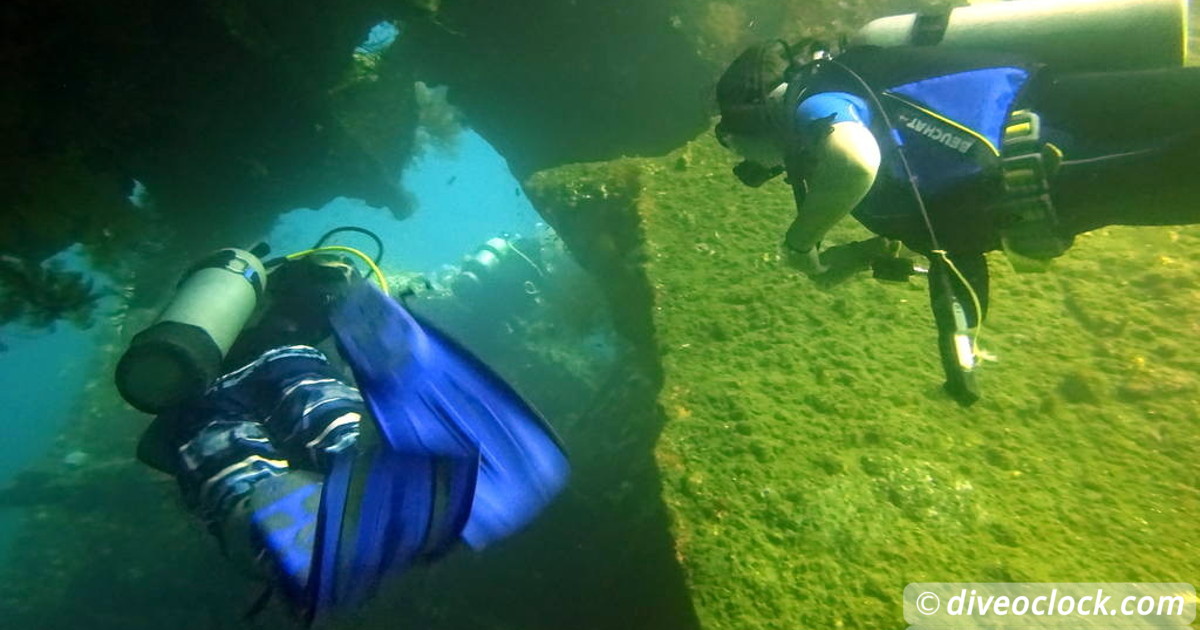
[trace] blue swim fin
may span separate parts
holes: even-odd
[[[333,313],[332,320],[341,355],[350,364],[373,419],[363,430],[355,451],[337,458],[324,486],[308,595],[312,614],[362,602],[387,574],[447,551],[459,538],[477,549],[511,534],[529,523],[564,486],[570,469],[561,443],[537,412],[487,366],[435,328],[419,320],[372,285],[364,283],[351,289]]]
[[[466,461],[396,453],[381,448],[357,454],[348,453],[336,459],[324,486],[321,507],[317,521],[311,574],[307,594],[309,620],[334,610],[363,604],[387,574],[404,570],[418,560],[430,559],[448,551],[457,539],[469,515],[478,460]]]

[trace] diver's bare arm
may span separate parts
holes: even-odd
[[[803,207],[798,209],[797,217],[788,230],[785,239],[788,246],[799,252],[809,252],[816,247],[827,231],[851,211],[867,193],[873,184],[881,159],[879,146],[869,129],[859,122],[836,122],[817,148],[816,164],[807,180],[808,188]]]

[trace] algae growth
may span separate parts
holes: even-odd
[[[558,383],[531,376],[516,383],[536,400],[552,401],[576,468],[572,487],[529,532],[481,556],[460,554],[393,584],[352,628],[393,627],[399,618],[412,627],[456,629],[614,628],[900,628],[903,586],[916,581],[1196,581],[1200,573],[1193,526],[1199,516],[1200,353],[1195,346],[1200,280],[1200,228],[1109,228],[1084,236],[1051,274],[1017,276],[993,256],[992,310],[981,343],[999,359],[982,370],[983,400],[965,410],[944,395],[923,279],[887,285],[863,275],[826,290],[782,264],[778,243],[794,212],[790,190],[778,181],[757,190],[744,188],[728,173],[733,161],[706,135],[665,157],[563,167],[534,176],[526,186],[555,223],[584,225],[567,244],[603,284],[601,289],[633,344],[612,375],[589,384],[591,394],[562,398]],[[24,627],[68,627],[83,619],[94,628],[213,627],[237,616],[256,591],[217,556],[205,533],[182,516],[172,484],[128,459],[143,420],[100,390],[59,450],[87,447],[97,461],[79,481],[102,501],[40,506],[8,572],[0,603]],[[829,236],[833,243],[862,238],[866,233],[847,221]],[[527,337],[516,333],[489,361],[519,350]],[[275,608],[261,623],[285,623]]]
[[[864,276],[825,291],[781,263],[778,245],[794,211],[790,190],[777,181],[760,190],[743,189],[729,173],[732,162],[706,134],[668,155],[561,167],[530,177],[525,187],[545,218],[560,228],[575,257],[597,277],[619,328],[632,342],[620,370],[601,378],[576,378],[565,347],[531,326],[532,339],[497,338],[496,358],[517,348],[568,367],[541,383],[527,364],[511,372],[526,393],[548,402],[576,466],[571,489],[529,532],[482,556],[459,555],[390,586],[356,627],[533,629],[582,628],[715,629],[902,628],[901,593],[913,581],[1200,581],[1194,522],[1200,519],[1200,354],[1196,346],[1200,290],[1200,228],[1112,228],[1085,235],[1048,276],[1017,276],[993,256],[992,308],[981,343],[1000,359],[982,370],[983,401],[962,410],[940,391],[941,374],[923,280],[883,285]],[[629,40],[660,41],[658,30],[616,29],[605,50],[621,49],[623,64],[596,58],[591,26],[625,18],[626,8],[592,3],[588,19],[531,6],[500,18],[457,2],[443,23],[416,25],[412,45],[391,76],[371,65],[345,87],[343,73],[328,71],[305,120],[336,121],[335,140],[311,139],[308,154],[354,155],[353,190],[377,190],[379,151],[410,135],[416,112],[378,119],[375,102],[411,103],[409,63],[422,62],[426,74],[457,81],[468,110],[525,168],[676,145],[703,123],[700,86],[750,39],[771,36],[783,25],[838,32],[886,10],[858,0],[828,5],[753,1],[655,5],[645,23],[679,31],[656,53],[673,63],[645,64]],[[12,627],[229,628],[259,591],[217,554],[208,534],[186,517],[173,483],[131,459],[145,418],[120,405],[108,384],[116,354],[138,322],[124,321],[99,365],[87,404],[50,459],[84,448],[93,460],[77,471],[56,473],[6,569],[0,609]],[[77,229],[61,219],[117,215],[80,195],[120,201],[122,191],[79,171],[75,158],[43,163],[28,187],[67,190],[38,197],[71,210],[47,214],[39,241],[57,243],[81,229],[95,245],[115,223],[98,221]],[[207,172],[190,161],[152,162],[156,189],[177,189],[175,210],[197,190],[259,194],[273,182],[302,180],[287,152],[254,150],[222,178],[236,184],[259,172],[267,179],[253,185],[202,186],[173,172]],[[829,236],[835,244],[867,233],[846,222]],[[199,152],[223,163],[240,141]],[[552,391],[568,380],[587,380],[582,396]],[[570,43],[571,55],[540,55],[548,41]],[[288,623],[274,607],[257,623],[271,627]],[[189,156],[207,138],[196,138],[168,153]],[[212,202],[232,213],[244,204]],[[120,230],[123,244],[142,232]],[[345,29],[348,45],[362,29]]]
[[[658,403],[667,420],[655,449],[679,563],[683,566],[702,628],[902,628],[902,591],[908,582],[1111,581],[1194,582],[1200,575],[1192,525],[1200,514],[1200,477],[1195,468],[1200,430],[1200,355],[1194,343],[1200,283],[1200,228],[1110,228],[1086,235],[1051,275],[1015,275],[993,254],[992,310],[981,343],[1000,358],[982,371],[983,401],[963,410],[942,393],[934,330],[923,279],[896,286],[861,278],[825,291],[781,263],[779,244],[794,211],[790,189],[778,182],[756,190],[741,187],[728,172],[733,163],[707,135],[663,159],[637,161],[641,189],[628,210],[641,218],[646,278],[653,290],[653,325],[664,376]],[[865,230],[845,222],[829,236],[833,244],[865,237]],[[626,160],[612,179],[628,180]]]

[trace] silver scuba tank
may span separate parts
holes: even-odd
[[[468,292],[479,289],[496,270],[503,265],[513,252],[510,242],[506,238],[495,237],[490,239],[475,252],[471,255],[464,257],[460,272],[454,284],[454,288],[460,292]]]
[[[899,15],[877,19],[864,26],[850,38],[849,45],[899,46],[908,45],[982,49],[1022,54],[1061,71],[1094,72],[1149,69],[1182,66],[1186,57],[1188,30],[1187,0],[1015,0],[1003,2],[985,2],[941,12]]]
[[[266,289],[267,275],[262,261],[253,253],[241,249],[229,248],[215,252],[191,268],[180,282],[174,296],[155,323],[135,336],[117,365],[115,377],[118,390],[129,404],[146,413],[159,413],[203,392],[207,385],[220,375],[222,361],[262,299]]]

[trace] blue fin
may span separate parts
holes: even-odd
[[[250,512],[249,518],[252,535],[258,539],[255,545],[265,554],[266,564],[271,567],[276,576],[276,583],[287,596],[294,601],[303,594],[310,573],[311,557],[322,489],[319,476],[312,473],[293,470],[283,474],[264,479],[256,483],[245,506]]]
[[[372,416],[372,427],[365,427],[355,451],[338,457],[325,483],[308,594],[311,615],[362,602],[387,574],[448,551],[459,539],[476,549],[508,536],[529,523],[564,486],[570,469],[560,442],[538,413],[487,366],[435,328],[420,321],[372,285],[364,283],[350,290],[331,317],[342,357],[350,364]]]
[[[318,521],[312,571],[307,594],[309,621],[330,611],[364,603],[387,574],[404,570],[418,560],[430,559],[448,550],[457,539],[469,514],[478,463],[474,460],[454,460],[397,453],[384,449],[359,454],[347,453],[337,458],[327,478]]]

